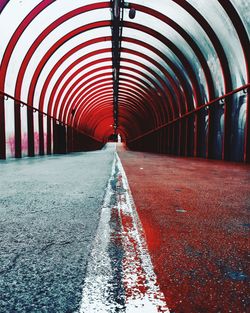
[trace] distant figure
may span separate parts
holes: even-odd
[[[120,134],[118,134],[117,138],[119,139],[117,140],[119,144],[120,143],[122,142]]]

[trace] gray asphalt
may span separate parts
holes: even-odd
[[[100,151],[59,156],[28,158],[20,160],[0,161],[0,312],[51,312],[75,312],[79,308],[87,261],[98,224],[105,189],[111,173],[112,162],[114,157],[113,148]]]

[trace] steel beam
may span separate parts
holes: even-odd
[[[119,85],[120,63],[121,38],[122,34],[123,13],[122,12],[122,1],[120,0],[112,0],[112,27],[111,25],[112,33],[112,54],[113,76],[113,91],[114,95],[113,106],[113,112],[114,122],[113,126],[115,135],[117,133],[118,123],[119,108],[118,107]]]

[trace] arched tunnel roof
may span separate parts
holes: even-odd
[[[52,116],[100,140],[105,140],[113,131],[114,125],[129,141],[174,120],[206,103],[244,85],[249,83],[249,2],[242,0],[213,0],[209,1],[189,0],[156,0],[152,1],[138,0],[127,2],[119,1],[85,0],[63,1],[57,0],[11,1],[1,0],[0,5],[0,28],[5,31],[1,34],[0,56],[1,64],[0,91],[7,93]],[[116,13],[119,17],[119,33],[117,38],[114,37]],[[118,75],[118,93],[115,92],[114,81]],[[115,67],[114,59],[119,55],[119,69]],[[116,56],[113,49],[118,49]],[[115,38],[119,41],[116,47]]]

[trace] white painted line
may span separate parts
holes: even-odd
[[[107,301],[109,294],[109,289],[113,287],[108,284],[112,279],[112,272],[110,259],[108,253],[108,245],[110,238],[110,229],[109,224],[111,211],[110,208],[110,203],[112,194],[111,179],[115,172],[115,167],[116,163],[114,159],[112,167],[112,174],[107,186],[106,193],[102,209],[99,223],[96,235],[94,240],[91,254],[88,261],[85,280],[82,293],[82,300],[79,313],[106,313],[113,312],[116,305]]]
[[[123,228],[123,240],[125,248],[124,265],[124,282],[129,282],[129,294],[131,296],[126,298],[126,313],[143,313],[170,312],[167,307],[164,295],[160,290],[148,250],[143,229],[139,219],[129,186],[127,178],[121,162],[119,156],[117,155],[118,168],[121,175],[123,189],[125,190],[118,203],[120,214],[126,216],[131,219],[131,223],[126,224],[122,222]]]
[[[97,231],[88,263],[82,295],[82,300],[79,313],[113,313],[117,312],[130,313],[145,313],[170,312],[165,301],[164,294],[160,291],[147,248],[145,237],[143,231],[134,203],[125,173],[118,155],[115,153],[111,176],[108,185]],[[122,256],[115,256],[110,253],[110,247],[117,243],[118,247],[118,251],[122,251]],[[119,300],[115,298],[117,291],[117,286],[122,290],[119,294]],[[114,273],[117,273],[117,269],[120,271],[118,277],[114,277]],[[116,222],[115,227],[109,225]],[[116,282],[119,277],[120,281]]]

